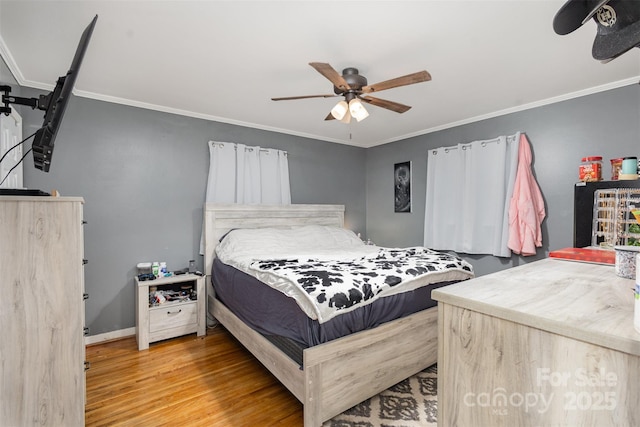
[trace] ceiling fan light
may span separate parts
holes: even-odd
[[[349,103],[349,109],[351,116],[355,118],[358,122],[364,119],[369,116],[369,114],[359,99],[352,99]]]
[[[352,117],[348,109],[341,120],[340,118],[340,120],[341,122],[346,124],[350,123]]]
[[[347,105],[346,101],[342,100],[343,101],[340,101],[335,105],[331,111],[332,116],[338,120],[343,120],[343,119],[349,110],[348,103]]]

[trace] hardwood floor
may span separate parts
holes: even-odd
[[[208,329],[206,336],[198,338],[195,334],[151,344],[149,350],[139,351],[134,337],[88,346],[86,350],[86,358],[92,366],[86,373],[87,397],[85,416],[87,426],[297,426],[303,425],[302,404],[223,328]]]

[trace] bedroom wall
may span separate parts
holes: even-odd
[[[24,168],[25,186],[49,191],[56,188],[63,195],[85,197],[85,257],[90,261],[85,267],[86,290],[91,295],[86,304],[86,322],[94,335],[135,327],[135,312],[133,279],[136,273],[136,263],[144,261],[166,261],[170,270],[186,267],[189,259],[195,259],[203,270],[203,258],[199,254],[202,210],[209,164],[207,140],[239,142],[286,150],[289,157],[292,203],[346,204],[346,221],[349,228],[365,234],[365,162],[364,149],[131,107],[73,96],[57,138],[50,173],[35,170],[30,156]],[[42,111],[23,110],[25,136],[35,131],[42,123]],[[23,87],[23,96],[36,96],[42,92]]]
[[[64,195],[85,197],[85,252],[89,262],[85,268],[86,287],[91,296],[86,305],[86,318],[92,336],[133,327],[135,320],[133,279],[137,261],[167,261],[169,268],[183,268],[189,259],[196,259],[202,269],[202,257],[198,255],[202,208],[208,164],[207,141],[211,139],[238,142],[287,150],[289,154],[292,197],[294,203],[320,203],[345,204],[347,226],[380,245],[409,246],[422,244],[426,179],[426,155],[427,149],[523,131],[529,136],[534,156],[534,169],[545,198],[547,217],[543,226],[543,247],[535,257],[463,256],[474,264],[477,274],[485,274],[544,257],[550,250],[572,245],[573,188],[580,158],[586,155],[601,155],[606,159],[640,153],[640,86],[634,85],[449,129],[368,149],[353,147],[81,98],[72,98],[57,142],[50,173],[46,174],[33,168],[29,157],[24,170],[25,186],[47,190],[57,189]],[[393,213],[393,164],[407,160],[413,161],[413,213]],[[24,121],[24,136],[34,132],[41,123],[43,112],[20,108]],[[4,63],[0,61],[0,81],[18,87],[15,80]],[[14,93],[23,96],[37,96],[43,92],[19,87]]]
[[[9,69],[4,61],[0,59],[0,84],[5,85],[11,85],[12,89],[11,95],[18,95],[20,87],[17,84],[17,82]]]
[[[603,175],[610,178],[609,158],[640,155],[640,84],[624,87],[432,133],[368,149],[366,169],[367,197],[367,236],[377,244],[388,246],[403,246],[422,245],[423,239],[427,160],[427,149],[452,145],[525,131],[529,139],[534,157],[533,169],[545,200],[547,217],[543,224],[543,244],[536,256],[503,258],[479,255],[462,256],[472,263],[478,276],[546,257],[550,250],[573,246],[573,191],[581,158],[585,156],[602,155],[604,164]],[[393,213],[393,164],[412,160],[413,213]]]

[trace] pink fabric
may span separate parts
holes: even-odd
[[[528,140],[525,134],[521,134],[519,146],[517,170],[513,193],[509,208],[509,233],[508,246],[514,253],[528,256],[536,254],[536,247],[541,247],[542,241],[541,224],[546,215],[542,195],[531,169],[532,155]]]

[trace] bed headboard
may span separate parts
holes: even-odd
[[[230,230],[236,228],[252,228],[305,225],[314,224],[344,227],[344,205],[295,204],[289,205],[260,205],[220,204],[206,203],[204,209],[204,255],[205,275],[210,276],[214,255],[214,251],[221,237]]]

